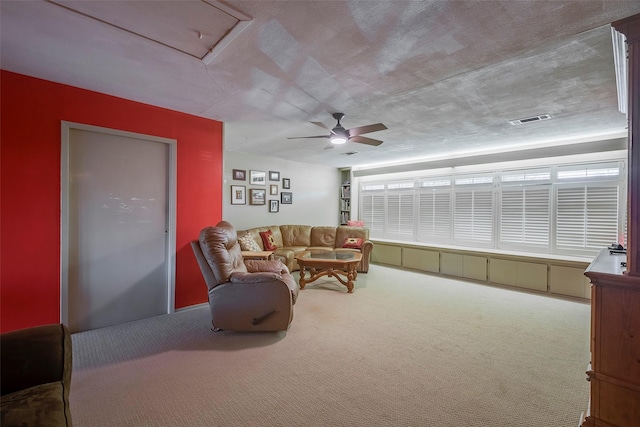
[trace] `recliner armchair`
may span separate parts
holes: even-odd
[[[201,230],[198,240],[191,241],[191,245],[208,288],[209,303],[212,317],[212,326],[214,331],[222,330],[243,331],[274,331],[287,330],[293,318],[293,306],[298,294],[299,286],[285,265],[280,260],[243,260],[235,229],[228,221],[221,221],[214,227],[207,227]]]

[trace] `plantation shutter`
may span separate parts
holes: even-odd
[[[381,193],[364,193],[362,196],[361,216],[365,223],[368,227],[370,232],[370,237],[384,238],[385,210],[384,195]]]
[[[454,207],[454,240],[456,244],[461,244],[466,242],[480,244],[484,246],[492,242],[493,225],[492,193],[491,189],[456,189]]]
[[[418,241],[431,242],[449,243],[451,227],[451,197],[450,188],[445,191],[432,191],[419,193],[418,240]]]
[[[533,245],[548,248],[550,240],[550,186],[536,186],[510,187],[506,186],[502,188],[500,212],[500,247],[527,247]]]
[[[557,193],[557,220],[556,247],[563,249],[597,249],[605,247],[618,240],[618,211],[619,205],[617,185],[580,184],[582,185],[567,185],[559,186]]]
[[[392,239],[413,240],[414,216],[414,195],[412,191],[411,193],[393,193],[387,195],[387,230],[386,237]]]

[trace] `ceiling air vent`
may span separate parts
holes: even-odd
[[[541,115],[540,115],[524,118],[514,120],[510,120],[509,123],[512,125],[520,125],[528,123],[534,122],[551,119],[551,118],[550,114],[543,114]]]

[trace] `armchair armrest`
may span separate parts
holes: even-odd
[[[365,272],[364,273],[368,272],[369,266],[370,257],[373,247],[373,243],[369,240],[365,240],[361,246],[362,258],[360,265],[361,265],[361,272]]]
[[[230,283],[235,284],[241,284],[260,283],[271,282],[275,280],[281,280],[282,276],[278,273],[274,272],[268,272],[264,271],[262,272],[235,272],[231,274],[230,279]]]
[[[245,265],[249,273],[262,272],[272,272],[282,274],[286,274],[290,272],[286,265],[279,260],[244,260]]]
[[[63,381],[67,395],[71,382],[72,360],[72,348],[70,332],[64,324],[51,324],[5,333],[0,336],[0,346],[2,350],[0,354],[1,394],[4,395],[38,385],[59,381]]]

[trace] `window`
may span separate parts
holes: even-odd
[[[498,248],[529,250],[533,247],[541,251],[548,251],[550,246],[551,176],[551,167],[532,170],[506,171],[501,174],[502,185],[500,195],[499,239]]]
[[[465,189],[463,190],[456,190],[455,194],[454,213],[454,243],[459,244],[464,244],[475,243],[484,245],[492,242],[492,227],[493,221],[492,198],[492,191],[485,189]]]
[[[387,237],[390,238],[404,240],[412,240],[414,233],[414,193],[409,193],[387,194]]]
[[[419,206],[418,229],[417,241],[429,242],[448,243],[450,240],[451,226],[450,216],[451,206],[451,196],[450,192],[441,192],[434,191],[430,192],[424,192],[419,194]]]
[[[569,185],[558,188],[557,199],[557,228],[556,247],[563,251],[570,251],[597,250],[617,241],[618,229],[618,187],[614,185],[599,186],[586,184],[580,185]]]
[[[418,202],[417,235],[417,241],[428,242],[449,243],[451,238],[451,185],[452,181],[450,177],[441,177],[433,179],[423,179],[419,181]]]
[[[455,179],[453,224],[454,236],[454,243],[460,245],[474,245],[485,246],[491,244],[493,240],[493,176],[468,176]]]
[[[542,167],[534,169],[517,169],[473,174],[421,177],[418,173],[414,179],[368,181],[360,186],[360,215],[370,226],[370,237],[437,244],[447,244],[467,247],[513,249],[523,251],[575,255],[594,255],[602,248],[618,240],[625,231],[624,180],[624,160],[609,162]]]
[[[371,237],[384,237],[384,227],[386,214],[385,207],[384,194],[372,192],[373,193],[363,193],[361,203],[361,207],[360,218],[368,225]]]
[[[500,230],[499,247],[525,249],[532,245],[542,249],[548,249],[550,241],[550,186],[515,186],[502,188],[500,210]]]

